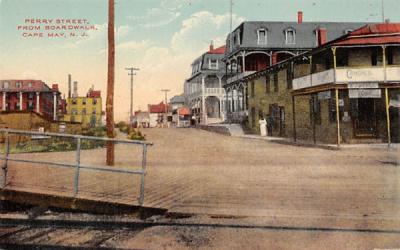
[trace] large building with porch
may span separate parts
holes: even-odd
[[[244,78],[254,73],[267,68],[279,62],[302,53],[310,50],[322,44],[335,39],[366,24],[364,23],[334,22],[303,22],[302,12],[298,12],[298,22],[272,22],[256,21],[244,22],[235,29],[227,36],[225,54],[223,60],[226,64],[226,74],[227,78],[224,87],[226,94],[227,120],[240,123],[247,120],[248,110],[246,97],[247,95],[246,91],[247,87]]]
[[[400,34],[400,24],[385,23],[367,25],[310,51],[291,58],[245,78],[248,85],[249,97],[249,114],[248,125],[251,130],[258,132],[258,119],[267,117],[269,135],[286,137],[317,142],[339,144],[343,143],[380,142],[400,142],[400,136]]]
[[[34,111],[46,117],[54,120],[58,120],[58,115],[63,112],[60,109],[61,94],[58,88],[58,84],[53,84],[51,88],[41,80],[25,79],[11,79],[9,80],[0,80],[0,111]]]
[[[225,71],[225,64],[222,60],[225,52],[225,48],[224,46],[214,49],[213,45],[210,45],[210,49],[198,58],[192,63],[192,75],[185,81],[184,88],[184,95],[186,104],[190,109],[193,116],[196,117],[197,122],[201,124],[219,123],[225,120],[225,109],[224,105],[225,93],[223,86],[223,82],[226,80]]]

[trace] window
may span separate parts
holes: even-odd
[[[72,99],[72,105],[76,105],[77,104],[77,100],[75,99],[76,98]]]
[[[265,85],[266,89],[266,93],[270,93],[270,76],[268,75],[266,75],[266,84]]]
[[[28,99],[32,100],[34,96],[34,94],[32,93],[28,93]]]
[[[86,105],[86,99],[84,97],[82,100],[82,105]]]
[[[4,82],[3,84],[3,88],[9,88],[9,82]]]
[[[97,99],[92,99],[92,104],[95,105],[97,104]]]
[[[234,33],[233,40],[233,46],[240,45],[240,33],[236,33],[235,35]]]
[[[275,73],[273,76],[274,90],[274,92],[278,92],[279,91],[278,80],[278,73]]]
[[[321,107],[320,102],[317,97],[317,95],[313,95],[311,99],[310,100],[310,123],[312,124],[316,124],[321,125]]]
[[[21,88],[22,85],[21,82],[16,82],[15,84],[16,88]]]
[[[387,48],[386,55],[387,61],[387,65],[393,65],[393,52],[392,48]]]
[[[72,109],[71,113],[73,114],[71,115],[77,115],[78,113],[76,109]]]
[[[378,66],[382,65],[382,59],[381,50],[379,49],[373,49],[371,53],[371,65],[374,66]]]
[[[96,114],[96,109],[93,109],[92,114]]]
[[[258,42],[256,42],[260,45],[264,45],[267,44],[267,30],[265,29],[259,29],[257,33],[258,33]]]
[[[28,104],[28,110],[33,110],[34,108],[34,106],[33,101],[29,101]]]
[[[218,69],[218,60],[216,59],[209,59],[209,69]]]
[[[292,61],[287,67],[287,89],[292,89],[294,74],[294,66]]]
[[[286,44],[295,44],[295,30],[291,29],[287,29],[285,32],[286,42]]]
[[[28,84],[29,89],[30,88],[32,88],[32,83],[30,81]]]

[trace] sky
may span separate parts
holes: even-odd
[[[136,67],[140,69],[134,77],[134,109],[146,110],[149,103],[158,103],[165,99],[161,89],[170,89],[168,98],[183,92],[183,83],[190,75],[192,62],[206,51],[212,40],[216,47],[223,45],[230,28],[230,0],[115,0],[116,67],[115,72],[115,120],[127,120],[129,116],[130,90],[130,77],[125,67]],[[37,79],[45,81],[49,85],[58,84],[62,93],[67,94],[67,75],[72,73],[72,79],[78,82],[79,95],[84,95],[91,86],[102,91],[104,107],[105,102],[107,79],[107,22],[108,0],[0,0],[0,79]],[[233,28],[245,21],[297,21],[297,11],[301,10],[304,14],[303,21],[335,21],[378,22],[382,21],[381,0],[233,0]],[[79,35],[71,37],[67,31],[65,37],[46,37],[51,31],[42,31],[46,24],[31,23],[25,19],[54,19],[84,19],[96,28],[85,32],[75,32]],[[384,0],[384,15],[393,22],[400,22],[398,0]],[[23,30],[25,26],[33,27],[39,25],[42,30]],[[44,37],[34,37],[33,34],[42,32]],[[53,31],[57,34],[63,31]]]

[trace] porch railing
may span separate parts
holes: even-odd
[[[3,182],[2,189],[6,188],[7,184],[8,161],[41,164],[57,167],[75,168],[73,188],[73,197],[77,197],[79,190],[79,178],[81,169],[86,169],[92,171],[99,171],[116,173],[127,174],[140,175],[140,191],[138,199],[139,206],[142,206],[144,202],[144,196],[145,180],[147,160],[147,147],[153,145],[152,143],[134,140],[124,140],[111,138],[88,136],[67,134],[43,132],[18,130],[12,129],[0,129],[0,133],[5,134],[4,143],[5,148],[4,152],[4,156],[0,156],[0,160],[4,161],[2,168],[3,174]],[[10,157],[10,135],[12,134],[27,135],[33,137],[48,137],[71,138],[76,141],[76,150],[75,164],[62,163],[27,159],[19,159]],[[81,164],[81,144],[82,140],[91,140],[109,142],[116,144],[128,144],[142,146],[141,169],[132,170],[126,169],[128,167],[121,167],[117,168],[115,167],[109,168],[102,166],[90,166]]]

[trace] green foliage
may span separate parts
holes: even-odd
[[[132,140],[145,140],[145,135],[141,133],[141,131],[133,129],[130,129],[130,132],[128,134],[127,139]]]

